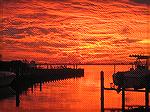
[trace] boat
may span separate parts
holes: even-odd
[[[150,58],[150,56],[138,55],[131,55],[128,57],[132,57],[136,58],[135,64],[134,62],[135,67],[132,66],[129,71],[120,72],[120,71],[116,73],[113,74],[113,79],[114,85],[118,87],[118,89],[124,88],[128,88],[139,89],[146,88],[146,87],[150,88],[150,77],[149,62],[148,62]],[[146,61],[143,61],[144,60]]]
[[[0,71],[0,87],[2,87],[9,86],[13,80],[14,80],[16,76],[15,73],[6,71]]]
[[[12,88],[9,86],[5,86],[7,87],[1,87],[0,90],[0,100],[10,97],[13,97],[16,93],[16,91]]]

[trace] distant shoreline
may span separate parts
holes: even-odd
[[[37,65],[46,65],[47,64],[47,65],[134,65],[134,63],[133,62],[127,62],[127,63],[44,63],[44,62],[42,62],[40,63],[40,62],[35,62],[35,64],[37,64]],[[0,62],[11,62],[11,61],[16,61],[16,60],[10,60],[8,61],[8,60],[1,60]],[[19,61],[22,61],[22,60],[19,60]],[[18,61],[18,60],[17,61]]]

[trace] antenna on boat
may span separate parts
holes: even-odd
[[[114,75],[116,72],[116,64],[114,64]]]
[[[129,57],[135,57],[136,58],[136,62],[141,62],[140,61],[140,59],[146,59],[146,63],[145,66],[148,70],[150,56],[142,55],[129,55]],[[136,64],[137,64],[138,63],[136,63]]]

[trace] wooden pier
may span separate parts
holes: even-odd
[[[77,64],[70,64],[72,65],[64,64],[55,64],[41,63],[37,63],[34,61],[28,62],[19,60],[15,60],[13,61],[1,61],[0,64],[1,68],[0,69],[2,71],[7,71],[15,73],[16,75],[17,80],[23,80],[27,79],[36,80],[34,81],[39,80],[50,79],[54,80],[66,78],[75,77],[79,77],[84,76],[84,69],[80,68],[79,69]]]
[[[16,107],[19,107],[20,101],[20,94],[28,88],[33,86],[34,84],[39,83],[40,83],[40,90],[42,90],[42,83],[52,81],[62,80],[72,78],[84,77],[84,69],[80,68],[77,68],[77,65],[74,65],[73,64],[73,68],[66,67],[68,66],[66,65],[57,65],[57,67],[55,67],[51,65],[44,64],[36,65],[36,67],[31,67],[33,68],[31,69],[25,70],[24,71],[22,67],[18,68],[15,71],[16,75],[16,79],[12,82],[11,86],[16,90]],[[43,67],[37,67],[38,66],[45,66]],[[75,69],[74,67],[75,66]]]
[[[133,112],[129,110],[126,110],[125,106],[126,108],[125,101],[125,91],[136,92],[144,92],[145,94],[145,107],[143,108],[145,108],[144,112],[149,112],[150,111],[149,102],[149,91],[150,93],[149,87],[144,88],[146,89],[140,90],[134,90],[123,88],[121,88],[122,94],[122,109],[119,109],[123,111],[121,112]],[[102,71],[100,72],[101,82],[101,112],[104,112],[105,111],[104,104],[104,100],[105,90],[106,90],[115,91],[113,90],[117,91],[117,89],[112,87],[108,88],[105,88],[104,85],[104,72]],[[106,110],[108,110],[107,108]],[[115,111],[114,109],[113,111]]]
[[[16,75],[16,79],[13,81],[11,85],[16,88],[16,87],[18,88],[22,88],[26,87],[25,88],[36,83],[48,81],[53,81],[66,79],[73,78],[84,77],[84,69],[78,68],[77,69],[69,68],[50,69],[33,68],[27,71],[22,71],[20,67],[15,73]]]

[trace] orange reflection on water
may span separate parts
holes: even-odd
[[[54,82],[46,82],[42,84],[42,88],[40,91],[40,84],[33,85],[33,89],[29,88],[26,92],[20,95],[20,105],[17,109],[15,106],[15,98],[11,98],[2,100],[0,100],[1,110],[16,111],[22,111],[39,112],[43,111],[68,112],[89,112],[93,111],[95,112],[99,112],[101,107],[100,106],[100,71],[103,70],[105,74],[105,87],[109,87],[111,82],[112,82],[113,66],[107,65],[89,65],[91,66],[85,65],[86,66],[82,66],[85,70],[85,76],[81,78],[70,79],[53,81]],[[117,92],[115,91],[105,91],[105,108],[110,109],[114,108],[119,109],[117,108],[121,109],[121,93],[117,94]],[[135,106],[139,105],[142,106],[145,104],[144,101],[144,93],[136,93],[126,92],[126,106]],[[117,66],[116,65],[116,70],[123,71],[128,70],[129,66],[125,65],[121,66],[121,65]],[[8,103],[10,108],[7,108]]]
[[[71,111],[75,112],[78,111],[82,111],[86,112],[89,111],[93,111],[98,112],[100,109],[100,77],[99,73],[102,69],[105,73],[105,87],[109,87],[110,82],[112,82],[112,78],[111,76],[113,72],[113,66],[83,66],[85,70],[85,77],[81,78],[74,79],[70,79],[43,84],[43,89],[41,93],[39,90],[39,86],[33,90],[35,90],[34,94],[30,94],[33,98],[35,97],[35,100],[40,101],[34,108],[41,108],[59,110],[59,109],[65,111]],[[121,93],[119,94],[118,95],[116,91],[105,91],[105,108],[121,108],[121,103],[122,105],[121,98]],[[138,93],[126,92],[126,106],[129,106],[144,105],[144,94],[142,93]],[[129,66],[117,66],[117,71],[123,71],[128,70]],[[40,99],[36,99],[36,98],[38,98]]]

